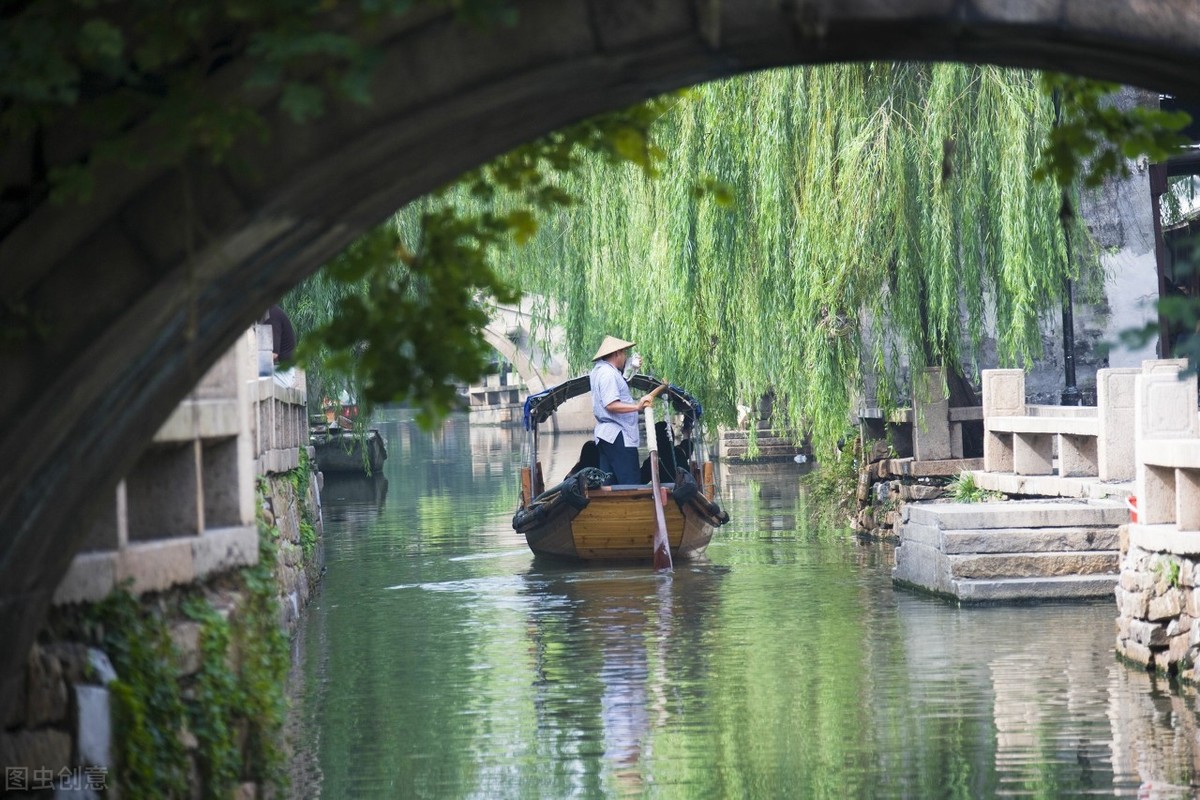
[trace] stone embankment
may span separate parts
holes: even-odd
[[[901,545],[896,549],[895,582],[970,603],[1005,601],[1110,597],[1117,578],[1119,556],[1117,528],[1129,515],[1123,504],[1108,501],[1044,500],[962,504],[921,504],[906,507],[903,514],[904,529]]]
[[[273,784],[280,760],[283,692],[288,660],[287,639],[318,579],[322,560],[318,476],[309,470],[304,390],[277,386],[270,375],[259,377],[259,339],[250,331],[208,374],[157,433],[151,446],[89,526],[88,540],[58,589],[49,621],[28,656],[20,698],[0,713],[0,762],[5,768],[3,797],[190,796],[257,797]],[[266,364],[270,365],[270,330],[266,329]]]

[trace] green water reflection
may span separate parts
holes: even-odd
[[[807,529],[797,473],[721,473],[724,499],[733,519],[717,536],[706,560],[661,576],[646,568],[567,569],[536,563],[508,524],[515,506],[520,439],[518,432],[472,427],[457,417],[434,435],[396,419],[383,424],[390,455],[384,474],[370,481],[329,481],[325,509],[328,573],[302,633],[303,683],[296,699],[301,722],[300,755],[310,762],[297,796],[458,798],[677,797],[1191,797],[1197,753],[1196,703],[1115,662],[1112,650],[1114,609],[1108,604],[963,609],[891,589],[889,547]],[[564,436],[542,459],[551,478],[573,461],[582,437]]]

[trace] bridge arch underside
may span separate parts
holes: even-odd
[[[384,55],[373,85],[373,105],[335,108],[315,122],[298,127],[275,110],[274,98],[260,98],[271,139],[242,145],[225,164],[242,164],[241,170],[197,163],[158,172],[110,168],[101,173],[87,206],[35,203],[6,218],[0,246],[0,315],[22,307],[39,317],[50,335],[34,344],[0,347],[0,412],[7,421],[35,419],[37,426],[6,424],[0,435],[0,706],[7,702],[55,587],[86,532],[88,506],[109,493],[168,414],[208,367],[269,303],[398,207],[501,152],[564,124],[681,86],[766,67],[850,60],[952,60],[1071,71],[1188,96],[1200,96],[1200,10],[1192,0],[1057,0],[814,0],[787,2],[752,0],[516,0],[520,23],[487,31],[456,23],[446,12],[425,7],[370,33]],[[27,183],[39,148],[29,142],[10,147],[0,162],[4,186]],[[215,91],[240,91],[247,64],[236,56],[209,79]],[[90,142],[65,125],[54,144],[71,153],[86,153]]]

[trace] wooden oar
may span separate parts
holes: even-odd
[[[673,565],[663,509],[661,501],[661,491],[657,446],[657,439],[654,423],[653,404],[646,406],[645,413],[652,481],[653,499],[656,516],[656,529],[653,541],[653,565],[656,570],[672,569]],[[654,393],[658,392],[665,387],[661,386]]]

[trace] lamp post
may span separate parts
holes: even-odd
[[[1069,278],[1064,278],[1062,311],[1064,364],[1065,376],[1065,387],[1061,397],[1061,405],[1068,406],[1083,406],[1083,397],[1076,385],[1076,378],[1073,325],[1073,284]],[[1070,244],[1068,239],[1067,244],[1068,264],[1070,257]]]

